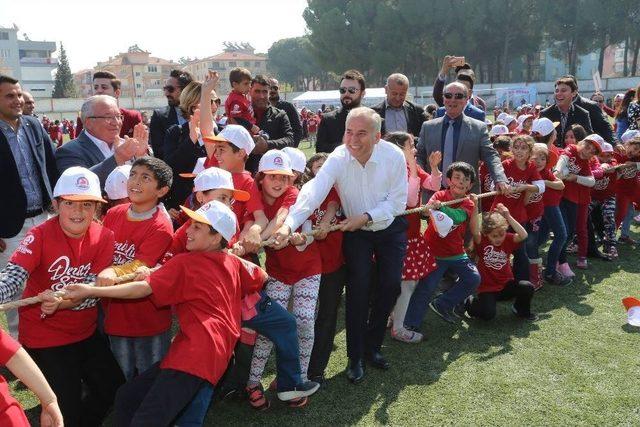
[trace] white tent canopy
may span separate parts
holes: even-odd
[[[332,105],[336,107],[340,107],[340,95],[338,90],[333,90],[329,91],[308,91],[300,95],[293,99],[293,104],[300,109],[305,107],[314,111],[320,109],[323,104],[327,106]],[[383,88],[366,88],[365,95],[362,104],[366,106],[372,106],[381,102],[386,98],[385,89]]]

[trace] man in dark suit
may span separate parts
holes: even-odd
[[[588,135],[593,133],[592,125],[589,112],[576,104],[573,100],[578,97],[577,92],[578,88],[576,82],[570,77],[562,77],[555,82],[555,104],[546,108],[540,112],[540,117],[545,117],[549,119],[553,122],[558,122],[556,145],[561,148],[565,148],[564,137],[566,132],[571,129],[572,125],[576,124],[580,125],[584,128]]]
[[[426,115],[423,108],[411,102],[406,100],[409,84],[409,80],[405,75],[398,73],[389,75],[385,86],[386,100],[372,108],[380,115],[383,120],[382,129],[382,135],[395,131],[401,131],[409,133],[416,137],[419,135],[422,125],[426,119]]]
[[[294,147],[298,147],[303,135],[303,131],[300,117],[294,105],[291,103],[280,99],[279,92],[279,83],[277,79],[273,78],[268,79],[270,85],[269,98],[270,104],[277,109],[285,111],[290,123],[293,133]]]
[[[612,127],[599,104],[587,98],[581,96],[578,92],[578,85],[575,76],[571,75],[566,75],[565,77],[570,78],[574,81],[576,89],[576,93],[573,99],[573,104],[587,111],[588,112],[593,132],[601,136],[606,141],[613,144],[615,139]]]
[[[442,152],[442,161],[441,170],[445,173],[448,166],[453,162],[462,161],[467,163],[477,170],[480,159],[485,162],[494,181],[497,189],[503,192],[507,190],[507,181],[501,161],[498,153],[494,148],[489,138],[486,125],[482,122],[465,116],[463,111],[467,103],[468,93],[466,86],[459,82],[453,82],[444,87],[444,105],[447,113],[442,117],[427,121],[423,124],[417,147],[417,160],[426,172],[430,172],[428,158],[432,152],[438,151]],[[479,180],[475,181],[471,191],[475,193],[479,193]]]
[[[168,103],[167,107],[154,110],[150,123],[150,132],[149,137],[151,146],[156,157],[163,159],[163,147],[165,135],[168,128],[175,124],[183,125],[186,121],[182,116],[179,110],[181,92],[193,79],[192,75],[187,71],[174,69],[170,73],[170,75],[163,88]]]
[[[342,144],[343,137],[345,130],[346,117],[351,109],[359,107],[365,94],[365,80],[363,75],[357,70],[348,70],[342,76],[339,88],[341,107],[331,112],[322,114],[322,119],[318,128],[316,139],[316,152],[322,152],[331,153],[338,146]]]
[[[265,152],[271,149],[281,149],[288,146],[294,147],[293,131],[286,113],[282,110],[277,109],[269,104],[269,95],[270,85],[267,79],[261,75],[256,75],[252,80],[251,84],[250,95],[257,126],[266,134],[258,135],[254,135],[255,148],[249,156],[245,166],[245,169],[253,173],[257,172],[258,166],[260,159]]]
[[[5,267],[10,257],[31,228],[45,221],[48,217],[48,211],[52,198],[52,191],[58,177],[52,143],[48,135],[36,118],[22,115],[24,103],[21,86],[17,80],[5,75],[0,75],[0,181],[3,187],[0,193],[0,263],[0,269]],[[11,334],[17,338],[17,312],[13,310],[7,313],[7,320]]]
[[[87,168],[98,175],[102,188],[107,177],[112,170],[130,160],[135,156],[144,156],[148,147],[145,137],[131,138],[125,136],[124,140],[119,139],[119,134],[122,123],[122,118],[115,98],[105,95],[94,95],[85,101],[81,109],[81,115],[85,128],[77,138],[61,146],[55,153],[57,167],[60,173],[72,166],[79,166]]]
[[[117,79],[116,75],[108,71],[98,71],[93,74],[93,95],[110,95],[118,100],[121,94],[121,81]],[[128,136],[132,138],[135,125],[142,122],[142,117],[139,111],[120,108],[120,113],[123,117],[123,121],[120,132],[120,137]],[[83,128],[83,123],[80,117],[77,118],[76,131],[79,136]]]

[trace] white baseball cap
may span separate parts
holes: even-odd
[[[255,146],[255,144],[251,135],[243,126],[235,124],[228,124],[218,135],[204,136],[202,141],[209,142],[226,142],[232,144],[240,149],[244,149],[247,155],[251,153]]]
[[[603,152],[604,148],[603,148],[605,143],[606,143],[602,137],[600,135],[596,134],[591,134],[589,135],[583,139],[592,142],[595,147],[600,151],[598,152]]]
[[[437,232],[441,238],[445,238],[451,230],[453,226],[453,220],[445,213],[441,211],[437,210],[430,210],[432,217],[434,221],[434,225]]]
[[[502,119],[502,120],[506,126],[508,126],[516,120],[514,116],[506,114]]]
[[[631,297],[627,297],[622,300],[624,306],[627,311],[627,321],[630,325],[635,326],[640,326],[640,302],[637,298]]]
[[[286,147],[281,150],[290,158],[291,166],[292,170],[297,171],[304,174],[306,167],[306,157],[304,153],[300,150],[296,148],[292,147]]]
[[[234,189],[231,173],[222,169],[216,167],[212,167],[204,170],[197,175],[194,181],[194,191],[206,191],[214,189],[226,189],[232,191],[234,199],[243,202],[249,200],[250,194],[246,191]]]
[[[54,188],[53,196],[62,198],[67,200],[78,201],[95,201],[107,203],[102,197],[100,183],[98,176],[88,169],[76,165],[65,170],[60,176]]]
[[[504,118],[509,115],[507,114],[509,113],[503,112],[502,112],[498,115],[497,120],[500,121],[504,121]]]
[[[530,114],[524,114],[519,116],[518,115],[517,121],[520,126],[528,119],[531,118],[535,117],[534,116]]]
[[[609,143],[607,142],[606,141],[602,147],[602,152],[605,153],[610,153],[614,152],[613,146]]]
[[[280,150],[268,150],[262,157],[259,162],[258,171],[267,174],[277,174],[281,175],[294,176],[291,166],[291,162],[287,154]]]
[[[132,166],[127,164],[116,167],[107,177],[105,183],[104,189],[107,195],[110,200],[116,200],[123,199],[128,197],[127,188],[127,184]]]
[[[552,133],[555,128],[559,125],[559,122],[553,122],[549,119],[545,117],[534,119],[531,130],[532,133],[537,133],[542,136],[546,136]]]
[[[230,241],[236,233],[237,223],[236,217],[232,210],[222,203],[218,201],[214,200],[202,206],[196,212],[183,206],[179,207],[185,212],[185,214],[195,221],[209,225],[215,229],[219,233],[223,236],[225,240]]]
[[[509,130],[506,125],[494,125],[491,129],[489,133],[490,138],[491,137],[503,135],[513,135],[513,133],[509,131]]]
[[[640,130],[633,130],[629,129],[623,133],[620,138],[620,140],[624,143],[625,143],[635,138],[640,137]]]
[[[204,170],[205,170],[205,166],[204,166],[207,159],[207,157],[200,157],[202,158],[198,158],[192,172],[190,173],[180,173],[179,176],[185,178],[195,178],[198,174]]]

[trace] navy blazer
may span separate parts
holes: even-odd
[[[24,224],[27,207],[26,195],[21,182],[16,162],[3,132],[0,132],[0,181],[3,186],[0,196],[0,238],[8,238],[16,236],[20,231]],[[53,150],[53,146],[49,136],[37,119],[29,116],[22,116],[21,120],[26,128],[26,132],[31,134],[29,141],[31,152],[35,159],[35,164],[39,173],[39,180],[42,192],[43,204],[47,209],[52,199],[52,191],[57,180],[58,176]]]
[[[61,173],[68,168],[74,166],[80,166],[89,169],[99,177],[101,186],[103,189],[107,177],[117,166],[115,158],[112,154],[107,159],[91,139],[87,135],[84,129],[77,138],[68,142],[57,149],[55,153],[56,162],[59,173]]]

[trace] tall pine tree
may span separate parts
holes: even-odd
[[[77,96],[76,90],[72,75],[64,47],[61,42],[59,61],[59,65],[56,73],[54,90],[52,97],[55,98],[72,98]]]

